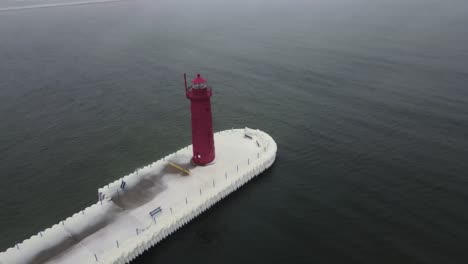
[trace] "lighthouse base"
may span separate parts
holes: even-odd
[[[217,133],[214,138],[217,152],[216,163],[209,166],[191,166],[192,148],[189,146],[99,189],[99,199],[97,203],[20,243],[0,254],[0,263],[117,263],[128,263],[147,250],[209,208],[214,204],[272,165],[276,156],[277,147],[275,141],[263,131],[247,129],[229,130]]]
[[[193,157],[191,160],[192,165],[197,166],[208,166],[212,165],[216,163],[216,159],[206,164],[198,164],[194,159]]]

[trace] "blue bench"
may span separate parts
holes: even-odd
[[[162,211],[161,207],[157,207],[157,208],[153,210],[149,213],[151,217],[155,218],[154,217],[155,215],[161,212],[162,212]]]

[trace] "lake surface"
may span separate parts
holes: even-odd
[[[278,157],[273,167],[157,246],[137,259],[134,263],[423,263],[465,263],[468,258],[468,27],[468,2],[460,0],[381,0],[214,1],[130,0],[110,3],[0,11],[0,252],[97,201],[97,189],[190,143],[189,101],[185,98],[182,73],[201,73],[213,87],[214,126],[216,131],[247,126],[267,131],[278,143]],[[57,3],[37,0],[20,1],[0,1],[0,8]]]

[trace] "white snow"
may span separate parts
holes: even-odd
[[[95,204],[47,229],[0,254],[0,264],[45,263],[127,263],[207,209],[252,178],[271,166],[276,156],[277,146],[273,139],[267,134],[261,131],[246,128],[223,131],[215,134],[216,154],[216,161],[208,166],[193,166],[190,162],[192,150],[189,146],[99,189],[99,201]],[[186,175],[166,162],[172,162],[190,170],[192,174]],[[162,210],[153,217],[149,213],[158,207]]]

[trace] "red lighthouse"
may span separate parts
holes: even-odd
[[[193,155],[192,162],[198,165],[205,165],[211,163],[215,158],[215,152],[213,132],[211,107],[210,98],[212,95],[212,91],[211,87],[207,87],[207,81],[198,74],[197,77],[192,80],[192,86],[187,87],[186,75],[184,73],[184,80],[185,84],[186,96],[191,102],[191,115],[192,135]]]

